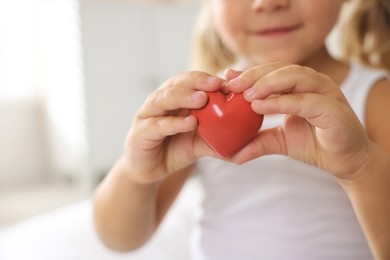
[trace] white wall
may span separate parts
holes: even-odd
[[[42,2],[31,10],[36,10],[34,37],[35,48],[28,52],[35,57],[34,64],[36,81],[29,84],[40,84],[41,98],[36,97],[14,102],[0,102],[0,187],[7,187],[39,180],[58,174],[71,174],[82,179],[89,173],[106,173],[122,152],[123,142],[135,112],[149,93],[171,75],[188,69],[189,45],[198,6],[193,4],[177,5],[163,5],[131,4],[125,1],[107,1],[103,4],[96,1],[84,1],[78,6],[79,2],[75,0],[69,1],[54,0]],[[9,83],[15,85],[15,76]],[[16,30],[12,25],[5,29]],[[0,91],[4,90],[5,84],[1,84]],[[74,17],[77,13],[77,7],[80,17]]]
[[[78,177],[86,174],[85,169],[86,168],[85,161],[88,155],[88,146],[87,142],[83,77],[81,51],[82,53],[79,11],[79,5],[77,0],[52,0],[45,2],[41,9],[42,59],[42,64],[45,73],[42,77],[42,83],[44,86],[44,91],[43,98],[45,109],[46,138],[49,150],[49,158],[54,172],[59,175],[62,174]]]
[[[58,177],[60,173],[73,173],[77,174],[84,168],[85,160],[80,154],[85,154],[84,112],[82,95],[83,91],[81,70],[80,43],[78,35],[78,0],[53,0],[49,1],[31,0],[16,1],[8,0],[0,3],[0,146],[0,187],[12,186],[45,180],[49,177]]]
[[[15,101],[9,102],[3,100],[0,103],[0,190],[7,187],[43,179],[48,171],[47,150],[45,143],[44,131],[42,122],[43,120],[43,112],[40,103],[34,100],[19,102]]]
[[[90,161],[93,173],[105,173],[121,154],[125,137],[135,113],[147,95],[163,81],[174,74],[188,69],[189,46],[191,38],[193,24],[197,13],[197,6],[185,5],[176,5],[162,6],[156,5],[104,4],[100,5],[83,3],[81,7],[81,17],[84,59],[85,85],[85,92],[87,112],[89,145],[90,149]]]

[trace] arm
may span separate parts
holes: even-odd
[[[124,165],[124,158],[121,158],[114,166],[107,177],[96,191],[94,199],[94,219],[97,232],[107,246],[118,251],[127,251],[136,249],[144,244],[153,234],[157,228],[179,192],[190,173],[192,167],[174,173],[162,181],[149,184],[144,184],[138,183],[130,178]]]
[[[390,119],[389,115],[390,107],[390,81],[380,81],[372,90],[367,100],[366,113],[366,130],[361,124],[339,88],[330,78],[309,68],[295,65],[275,63],[259,66],[245,71],[235,79],[225,84],[228,88],[237,92],[244,92],[244,96],[252,105],[253,110],[260,114],[270,114],[277,113],[286,114],[285,120],[281,126],[261,131],[254,140],[233,157],[233,162],[242,163],[265,154],[282,154],[326,170],[335,176],[349,197],[374,256],[378,259],[390,259]]]
[[[371,155],[371,159],[367,163],[358,173],[357,178],[349,180],[339,180],[342,186],[350,199],[352,205],[368,242],[375,259],[382,260],[390,259],[390,205],[389,201],[390,195],[390,159],[389,155],[384,153],[380,147],[374,147]]]
[[[358,178],[348,181],[341,181],[342,186],[346,191],[350,199],[374,255],[376,259],[390,259],[390,155],[390,117],[389,113],[390,109],[390,81],[382,81],[374,86],[368,97],[366,109],[366,125],[369,137],[375,143],[372,143],[372,151],[367,162],[357,173]]]
[[[215,154],[195,133],[197,122],[196,118],[188,113],[188,109],[195,109],[203,107],[207,101],[207,95],[203,91],[216,91],[222,83],[221,79],[199,72],[188,72],[173,77],[152,93],[147,99],[136,114],[124,145],[124,155],[116,164],[97,190],[94,199],[94,220],[96,229],[102,241],[109,247],[118,251],[128,251],[136,249],[143,245],[153,234],[180,190],[191,171],[196,159],[202,156]]]

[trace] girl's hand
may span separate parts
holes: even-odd
[[[272,114],[277,113],[286,115],[283,125],[275,128],[260,131],[255,140],[241,150],[232,160],[237,163],[242,163],[263,155],[272,154],[283,154],[299,160],[327,170],[333,173],[336,177],[345,179],[352,178],[361,166],[368,160],[367,156],[372,146],[361,124],[339,88],[329,77],[303,66],[275,63],[255,67],[243,72],[239,76],[231,80],[225,86],[233,92],[244,92],[245,99],[250,102],[254,111],[260,114]],[[236,71],[229,74],[240,74]]]
[[[125,162],[131,177],[140,182],[145,183],[152,183],[160,180],[172,173],[190,166],[199,157],[205,155],[217,156],[194,132],[197,126],[197,120],[195,116],[188,115],[188,109],[195,109],[203,107],[207,102],[207,94],[203,91],[214,91],[218,90],[224,81],[218,78],[202,72],[188,72],[173,77],[150,95],[137,113],[133,122],[125,143]]]

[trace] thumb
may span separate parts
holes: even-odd
[[[232,157],[231,161],[238,164],[242,164],[249,161],[265,155],[278,154],[287,154],[287,149],[285,143],[285,139],[283,131],[281,127],[277,127],[273,128],[260,131],[254,139],[237,153]]]
[[[224,74],[227,82],[228,81],[229,81],[239,76],[240,74],[241,76],[242,71],[238,71],[233,69],[226,69],[224,72]]]

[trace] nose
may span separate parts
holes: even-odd
[[[290,0],[254,0],[252,4],[252,8],[257,11],[271,11],[280,10],[284,9],[288,7],[290,3]]]

